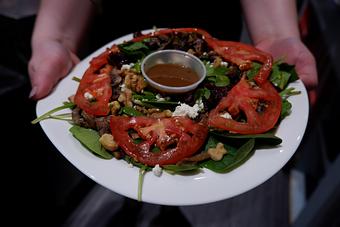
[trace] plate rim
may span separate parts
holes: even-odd
[[[154,187],[162,187],[162,184],[168,185],[169,189],[174,189],[170,183],[180,183],[183,187],[182,183],[187,184],[187,180],[183,180],[181,176],[174,176],[164,172],[162,176],[158,178],[151,173],[146,174],[144,178],[143,188],[142,201],[148,203],[166,205],[178,205],[182,206],[203,204],[215,202],[236,196],[246,192],[260,185],[269,179],[279,171],[290,159],[294,155],[300,144],[306,129],[309,115],[309,105],[307,92],[305,87],[300,79],[290,85],[297,88],[302,92],[296,97],[290,97],[289,100],[293,102],[293,108],[297,108],[295,102],[302,102],[303,116],[299,121],[302,125],[298,131],[296,140],[290,152],[283,150],[281,145],[282,152],[280,151],[280,147],[275,148],[285,155],[282,161],[274,168],[269,172],[262,170],[262,177],[258,178],[251,184],[246,184],[239,182],[242,186],[239,190],[224,194],[219,191],[219,195],[209,196],[204,197],[195,194],[194,199],[180,195],[176,196],[171,194],[169,200],[169,195],[162,196],[161,194],[153,195],[156,192],[150,184],[154,184]],[[119,166],[124,165],[125,171],[129,172],[126,177],[133,177],[136,179],[127,183],[131,189],[127,189],[127,187],[114,187],[105,177],[96,175],[96,171],[86,169],[86,164],[81,164],[74,159],[74,155],[66,151],[62,143],[58,143],[58,136],[56,136],[52,129],[55,125],[57,120],[45,120],[40,122],[41,127],[49,139],[61,154],[79,170],[88,177],[112,191],[122,195],[133,199],[137,199],[137,194],[138,172],[137,167],[128,168],[127,163],[122,160],[104,160],[94,156],[89,152],[83,157],[89,158],[88,162],[97,164],[99,160],[107,163],[114,161]],[[53,101],[59,100],[57,96],[64,85],[70,82],[71,78],[80,71],[84,70],[88,65],[89,60],[103,52],[106,48],[111,46],[115,43],[119,43],[132,39],[132,33],[118,38],[109,42],[87,56],[78,64],[74,68],[66,77],[61,80],[50,95],[38,101],[36,107],[37,116],[40,116],[46,108],[46,103],[53,103]],[[254,165],[253,160],[259,153],[263,156],[263,149],[255,151],[254,155],[245,163],[241,166],[229,173],[221,174],[215,173],[207,169],[190,179],[200,184],[214,175],[217,180],[222,175],[230,174],[233,175],[238,174],[246,167]],[[292,113],[283,122],[288,121],[293,118],[297,117],[293,109]],[[74,148],[80,146],[68,131],[68,135],[74,142]],[[57,122],[65,126],[69,122]],[[142,32],[149,32],[153,31],[151,28]],[[281,122],[278,131],[283,127]],[[185,187],[188,189],[195,189],[191,187]],[[133,176],[132,172],[136,173],[136,176]],[[173,182],[174,179],[181,181]],[[219,184],[215,183],[215,185],[224,186]],[[288,141],[283,141],[284,145]],[[163,182],[166,180],[170,182]]]

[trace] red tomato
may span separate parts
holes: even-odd
[[[83,110],[88,113],[95,116],[104,116],[108,115],[109,111],[109,102],[112,95],[111,81],[110,72],[112,70],[112,66],[107,65],[108,61],[107,58],[110,53],[119,51],[116,45],[112,46],[112,47],[90,61],[90,67],[86,71],[83,77],[80,82],[78,89],[76,93],[74,102],[78,106]]]
[[[212,49],[226,60],[231,62],[237,65],[241,68],[243,67],[250,68],[252,61],[254,61],[262,63],[262,67],[260,68],[259,73],[255,76],[254,80],[259,84],[261,84],[265,82],[270,74],[272,66],[272,56],[269,54],[261,51],[250,45],[238,42],[228,41],[221,41],[213,38],[209,38],[205,40]]]
[[[251,85],[245,78],[242,78],[239,83],[234,86],[227,95],[221,101],[214,110],[211,111],[209,115],[208,124],[211,127],[226,130],[237,133],[244,134],[256,134],[265,132],[273,128],[279,119],[281,111],[281,98],[271,83],[267,80],[260,86]],[[241,122],[220,116],[227,111],[234,119],[239,115],[241,111],[245,114],[246,122]]]
[[[205,122],[196,123],[190,119],[185,117],[178,117],[157,119],[145,117],[134,117],[112,116],[110,122],[112,134],[117,143],[125,152],[127,154],[135,160],[146,165],[153,166],[157,164],[161,165],[174,164],[187,157],[191,156],[198,151],[205,142],[208,132],[208,128]],[[143,141],[137,144],[131,136],[132,131],[140,137]],[[159,151],[153,152],[152,150],[155,146],[159,148]]]

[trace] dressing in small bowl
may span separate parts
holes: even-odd
[[[162,92],[171,93],[184,93],[195,89],[205,78],[206,74],[206,70],[204,65],[202,61],[195,56],[186,52],[178,50],[162,50],[154,52],[146,57],[141,64],[141,70],[143,75],[149,84],[154,88]]]

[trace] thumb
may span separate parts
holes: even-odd
[[[71,69],[77,58],[74,54],[72,54],[65,48],[54,48],[49,47],[46,51],[43,49],[39,52],[33,55],[29,63],[29,71],[32,87],[29,97],[33,99],[40,99],[46,96],[51,92],[53,88],[60,79],[67,75],[67,74]]]

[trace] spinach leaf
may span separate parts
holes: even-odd
[[[156,95],[150,92],[143,91],[145,92],[141,93],[133,93],[132,96],[134,100],[147,101],[153,101],[157,100],[156,97]]]
[[[119,50],[127,57],[134,62],[135,61],[139,60],[146,56],[150,51],[148,47],[142,42],[127,42],[119,45],[118,46]]]
[[[179,105],[178,102],[168,101],[159,101],[155,100],[153,101],[145,100],[141,102],[143,103],[153,105],[155,107],[157,107],[162,109],[166,108],[164,109],[168,109],[170,108],[171,110],[171,107],[175,107]]]
[[[98,132],[92,129],[85,128],[75,125],[74,124],[69,130],[76,139],[82,143],[85,147],[98,156],[105,159],[109,159],[113,158],[113,155],[105,150],[102,146],[99,141],[100,136],[99,136]]]
[[[138,184],[137,197],[137,199],[140,203],[142,200],[142,191],[144,180],[145,173],[147,172],[146,167],[144,166],[142,166],[139,171]]]
[[[190,172],[195,171],[199,169],[200,169],[200,167],[199,165],[194,163],[190,163],[190,164],[170,165],[164,165],[163,168],[165,171],[171,174],[187,173]]]
[[[227,66],[223,66],[213,67],[209,62],[205,62],[205,64],[207,75],[207,80],[211,81],[212,82],[218,87],[225,87],[229,85],[230,83],[229,77],[226,75],[229,71],[229,69]]]
[[[253,155],[254,151],[255,143],[255,139],[250,139],[239,148],[237,150],[234,155],[227,153],[220,161],[208,160],[201,163],[201,166],[209,169],[215,172],[222,173],[230,172],[241,165],[245,162]]]
[[[280,88],[280,90],[283,90],[286,86],[287,85],[291,75],[289,72],[284,71],[280,70],[279,65],[274,64],[272,68],[272,71],[270,76],[269,79],[276,87]]]
[[[204,87],[205,88],[200,88],[195,91],[194,95],[194,99],[197,100],[204,98],[207,100],[210,98],[211,93],[209,89]]]
[[[300,94],[302,92],[300,91],[296,91],[295,88],[290,87],[292,88],[287,88],[280,92],[280,95],[283,100],[286,99],[291,96]]]
[[[256,143],[271,145],[273,146],[278,145],[282,143],[282,139],[274,135],[274,132],[270,131],[265,133],[259,134],[253,134],[245,135],[232,133],[217,131],[211,131],[210,133],[216,136],[231,139],[256,139]]]
[[[289,83],[294,81],[298,79],[298,76],[295,70],[295,66],[284,63],[280,60],[278,61],[277,61],[273,64],[271,73],[269,77],[269,79],[275,86],[281,90],[285,89]],[[251,69],[247,71],[247,76],[249,80],[253,80],[255,76],[256,76],[262,65],[262,64],[255,62],[252,63],[252,67]]]
[[[160,152],[161,151],[159,147],[155,146],[153,146],[151,150],[151,152],[156,153]]]
[[[298,75],[295,69],[295,65],[291,65],[286,63],[281,63],[279,64],[278,65],[280,70],[283,71],[284,71],[290,74],[290,77],[288,83],[293,82],[299,79]]]
[[[138,111],[132,107],[128,107],[126,106],[122,108],[121,107],[121,112],[129,116],[143,116],[144,114]]]
[[[255,76],[256,76],[262,65],[262,64],[255,62],[252,63],[252,68],[249,70],[248,70],[246,74],[249,80],[253,80]]]
[[[291,112],[292,105],[288,100],[284,99],[282,102],[282,106],[280,118],[281,120],[288,116]]]
[[[125,43],[118,45],[119,49],[126,52],[132,52],[141,50],[145,49],[149,49],[146,45],[141,42],[133,42],[131,43]]]
[[[230,83],[229,77],[228,77],[224,75],[218,75],[220,76],[216,76],[215,85],[218,87],[225,87],[229,85]]]
[[[170,98],[166,98],[163,100],[158,100],[157,95],[152,92],[144,90],[143,93],[133,93],[132,97],[133,97],[134,100],[138,100],[140,105],[150,108],[153,108],[168,109],[172,107],[174,108],[174,107],[178,105],[178,102],[175,102],[168,99]]]
[[[146,170],[147,171],[151,171],[152,169],[152,168],[141,163],[136,161],[131,157],[127,155],[126,156],[125,154],[124,159],[127,163],[131,163],[131,164],[140,168],[142,168]]]
[[[75,76],[73,76],[72,79],[73,80],[77,82],[80,82],[81,80],[82,79]]]
[[[217,144],[222,141],[218,140],[215,136],[211,136],[209,137],[204,150],[205,150],[205,152],[210,148],[216,148]],[[225,143],[224,142],[224,146],[226,150],[227,150],[229,155],[235,155],[237,150],[234,146],[231,146]]]
[[[269,78],[272,83],[278,88],[282,90],[284,90],[287,86],[290,83],[297,80],[298,78],[298,76],[295,70],[295,66],[294,65],[290,65],[286,63],[284,63],[280,60],[278,61],[276,61],[273,65],[271,74]]]
[[[142,73],[141,70],[141,65],[142,59],[140,59],[135,63],[134,64],[132,67],[133,70],[137,73],[141,74]]]
[[[299,91],[295,91],[295,88],[285,88],[284,90],[280,92],[280,95],[282,99],[282,106],[280,118],[281,120],[288,116],[291,113],[292,105],[287,99],[288,97],[302,93]]]
[[[35,124],[41,121],[46,119],[55,118],[52,114],[53,114],[61,110],[66,109],[73,109],[75,106],[75,104],[71,102],[64,102],[62,106],[57,107],[53,109],[38,117],[32,121],[30,122],[33,124]]]

